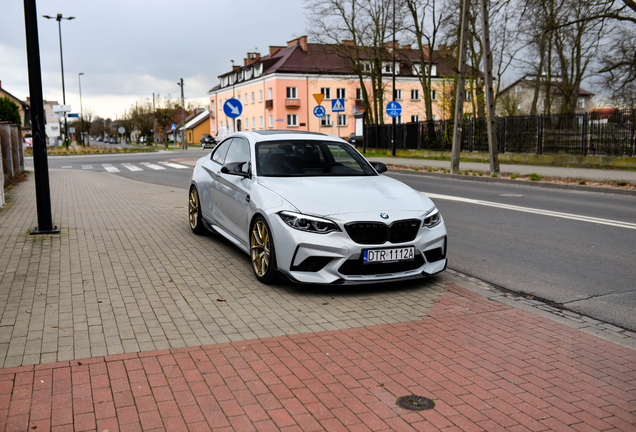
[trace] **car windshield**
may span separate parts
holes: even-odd
[[[279,141],[267,141],[256,144],[256,157],[258,174],[262,176],[281,177],[334,176],[362,176],[377,175],[367,161],[349,144],[344,142],[305,140],[283,140]]]

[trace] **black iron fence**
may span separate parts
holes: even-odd
[[[520,153],[631,156],[636,155],[636,110],[614,110],[581,114],[502,117],[496,118],[496,124],[499,152]],[[395,140],[397,150],[422,150],[451,151],[454,120],[442,120],[411,123],[396,125]],[[461,131],[461,151],[488,152],[488,145],[485,119],[464,119]],[[367,149],[391,149],[391,124],[387,125],[366,125],[365,130],[365,144]]]

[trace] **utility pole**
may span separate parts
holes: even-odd
[[[79,87],[80,101],[80,111],[81,129],[80,134],[82,146],[85,147],[84,138],[84,132],[83,111],[82,105],[81,84],[81,76],[85,74],[83,73],[79,73],[78,76]]]
[[[396,92],[396,78],[395,74],[396,52],[396,35],[395,12],[395,6],[396,0],[393,0],[393,34],[392,57],[392,101],[395,102]],[[392,156],[396,156],[395,135],[396,117],[392,117],[391,140]],[[383,113],[380,115],[384,115]]]
[[[185,126],[185,115],[184,94],[184,90],[183,85],[184,87],[183,77],[182,79],[181,77],[180,82],[176,83],[181,87],[181,91],[182,113],[182,130],[181,139],[182,147],[183,149],[187,149],[187,138],[186,140],[182,139],[184,138]]]
[[[492,176],[498,175],[500,170],[498,158],[498,150],[495,117],[495,106],[493,90],[492,65],[492,55],[490,47],[489,28],[488,0],[480,0],[481,12],[482,36],[482,43],[484,51],[485,84],[486,88],[487,127],[490,165],[490,171]]]
[[[456,91],[456,102],[454,119],[451,164],[451,174],[457,174],[459,168],[461,145],[461,136],[463,120],[463,108],[465,93],[465,81],[466,63],[469,11],[470,0],[462,0],[462,11],[461,24],[460,43],[458,61],[458,75]]]

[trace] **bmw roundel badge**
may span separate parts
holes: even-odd
[[[380,216],[384,219],[388,219],[389,217],[389,215],[385,213],[381,213]]]

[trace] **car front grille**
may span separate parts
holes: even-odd
[[[386,224],[374,222],[356,222],[345,225],[345,229],[353,241],[360,244],[383,244],[387,241],[393,243],[402,243],[412,241],[416,237],[422,221],[416,219],[406,220],[397,221],[387,226]]]
[[[364,264],[361,258],[346,260],[339,269],[339,272],[344,275],[350,276],[367,275],[377,275],[401,272],[414,270],[420,267],[424,264],[424,259],[421,254],[416,254],[413,261],[404,261],[384,264],[380,263],[374,264]]]

